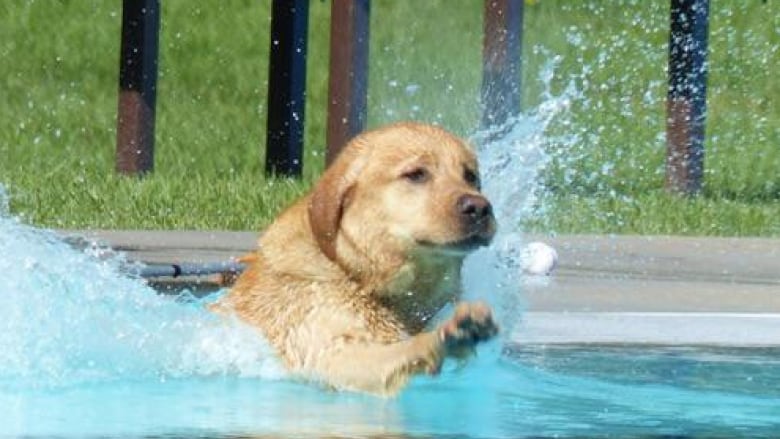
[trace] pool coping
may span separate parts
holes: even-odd
[[[524,313],[510,339],[522,344],[572,344],[585,343],[679,345],[780,346],[780,239],[746,238],[714,238],[655,236],[598,236],[578,235],[556,236],[528,235],[526,241],[541,240],[555,247],[560,257],[556,271],[549,277],[526,277],[518,292],[522,297]],[[96,241],[126,254],[128,259],[153,264],[224,262],[254,249],[259,235],[255,232],[193,231],[59,230],[62,235]]]
[[[637,345],[660,346],[700,346],[723,347],[727,346],[750,347],[780,347],[780,313],[655,312],[527,312],[515,327],[509,339],[518,345]]]

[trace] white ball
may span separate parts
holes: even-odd
[[[523,250],[521,256],[521,268],[525,273],[533,275],[549,275],[557,265],[558,256],[556,250],[547,244],[540,242],[531,242]]]

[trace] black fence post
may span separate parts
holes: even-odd
[[[524,0],[484,0],[484,8],[483,73],[481,93],[483,109],[481,128],[504,125],[508,118],[518,113],[520,109],[522,32]]]
[[[272,9],[268,89],[268,105],[266,158],[265,175],[300,176],[302,172],[304,124],[308,9],[308,0],[273,0]]]
[[[370,0],[332,0],[331,11],[330,54],[326,164],[330,164],[338,154],[341,148],[353,137],[364,129],[366,118],[368,75]]]
[[[666,189],[671,192],[688,195],[694,195],[701,191],[704,168],[704,135],[706,111],[706,94],[708,23],[709,0],[671,0],[671,24],[669,48],[669,82],[667,100],[667,136]]]
[[[154,162],[154,139],[157,73],[158,65],[158,45],[160,17],[160,7],[159,0],[123,0],[122,14],[121,54],[119,72],[119,92],[117,122],[116,168],[117,172],[130,175],[147,173],[153,170]]]

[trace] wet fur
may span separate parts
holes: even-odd
[[[437,327],[430,329],[433,318],[447,303],[456,303],[460,295],[460,268],[465,252],[450,248],[471,236],[489,240],[496,228],[492,215],[477,224],[466,224],[456,205],[460,196],[481,197],[477,184],[464,178],[465,168],[477,172],[476,156],[462,140],[437,127],[416,123],[402,123],[367,132],[350,142],[309,193],[281,214],[260,238],[258,251],[247,259],[248,267],[227,295],[213,307],[215,311],[234,314],[260,329],[292,373],[337,388],[389,395],[399,391],[413,374],[438,372],[445,356],[466,356],[477,343],[493,336],[497,331],[488,307],[479,303],[458,303],[454,315]],[[431,179],[418,184],[408,175],[418,169],[428,170]]]

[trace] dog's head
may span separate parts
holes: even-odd
[[[414,250],[440,252],[464,252],[489,243],[495,232],[496,226],[490,203],[481,193],[476,156],[463,140],[438,127],[417,123],[400,123],[361,134],[349,143],[315,186],[310,199],[309,217],[313,235],[323,253],[338,263],[347,252],[352,258],[364,257],[369,260],[406,258]]]

